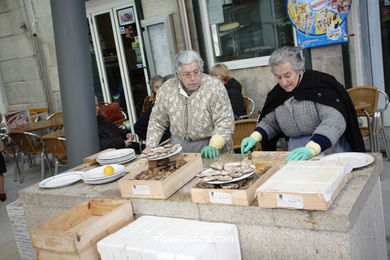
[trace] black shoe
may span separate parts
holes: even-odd
[[[0,193],[0,201],[2,201],[2,202],[6,200],[7,196],[6,197],[6,193],[2,193],[1,195]]]

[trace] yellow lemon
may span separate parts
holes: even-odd
[[[114,173],[114,168],[111,166],[108,166],[104,167],[104,174],[106,175],[110,175]]]

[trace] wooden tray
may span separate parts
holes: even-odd
[[[180,153],[168,158],[170,161],[174,161],[182,159],[186,161],[187,163],[164,179],[162,180],[136,180],[135,177],[144,170],[155,167],[157,161],[152,161],[142,160],[145,162],[137,166],[129,165],[126,169],[127,175],[118,181],[122,197],[129,198],[141,198],[164,199],[168,198],[179,189],[192,179],[203,169],[202,160],[199,153]]]
[[[195,185],[191,190],[192,203],[205,204],[219,204],[241,206],[250,206],[255,199],[256,195],[256,189],[268,179],[275,171],[271,171],[273,164],[272,162],[253,161],[253,163],[256,167],[256,172],[257,176],[254,178],[258,178],[246,189],[233,189],[203,188],[198,185],[200,184]],[[264,172],[265,168],[269,168],[269,169]]]
[[[258,204],[260,207],[275,208],[305,209],[308,210],[326,210],[330,207],[352,175],[352,171],[348,171],[343,177],[334,189],[330,195],[329,200],[325,199],[324,194],[319,192],[296,192],[276,191],[257,191]],[[272,174],[276,173],[282,166],[278,166],[272,169]],[[309,168],[309,170],[315,171],[315,168]],[[340,164],[344,164],[347,162],[337,162]],[[331,168],[335,167],[335,165],[328,170],[332,170]],[[345,166],[347,170],[349,166]]]
[[[44,222],[34,227],[31,231],[31,236],[37,259],[100,259],[96,249],[96,244],[98,240],[112,233],[133,221],[134,219],[131,203],[128,201],[103,200],[94,199],[78,205],[55,217]]]

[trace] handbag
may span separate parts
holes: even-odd
[[[112,103],[108,103],[100,104],[99,107],[99,114],[105,117],[110,121],[113,122],[122,119],[123,117],[120,106],[118,102],[114,102]]]
[[[0,152],[3,152],[5,148],[4,144],[1,138],[0,139]]]

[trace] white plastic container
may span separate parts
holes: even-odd
[[[167,259],[184,260],[209,259],[234,260],[241,259],[240,247],[237,227],[232,224],[203,222],[183,219],[149,216],[142,216],[134,222],[101,240],[97,244],[97,248],[102,259],[113,259],[117,260],[124,259]]]

